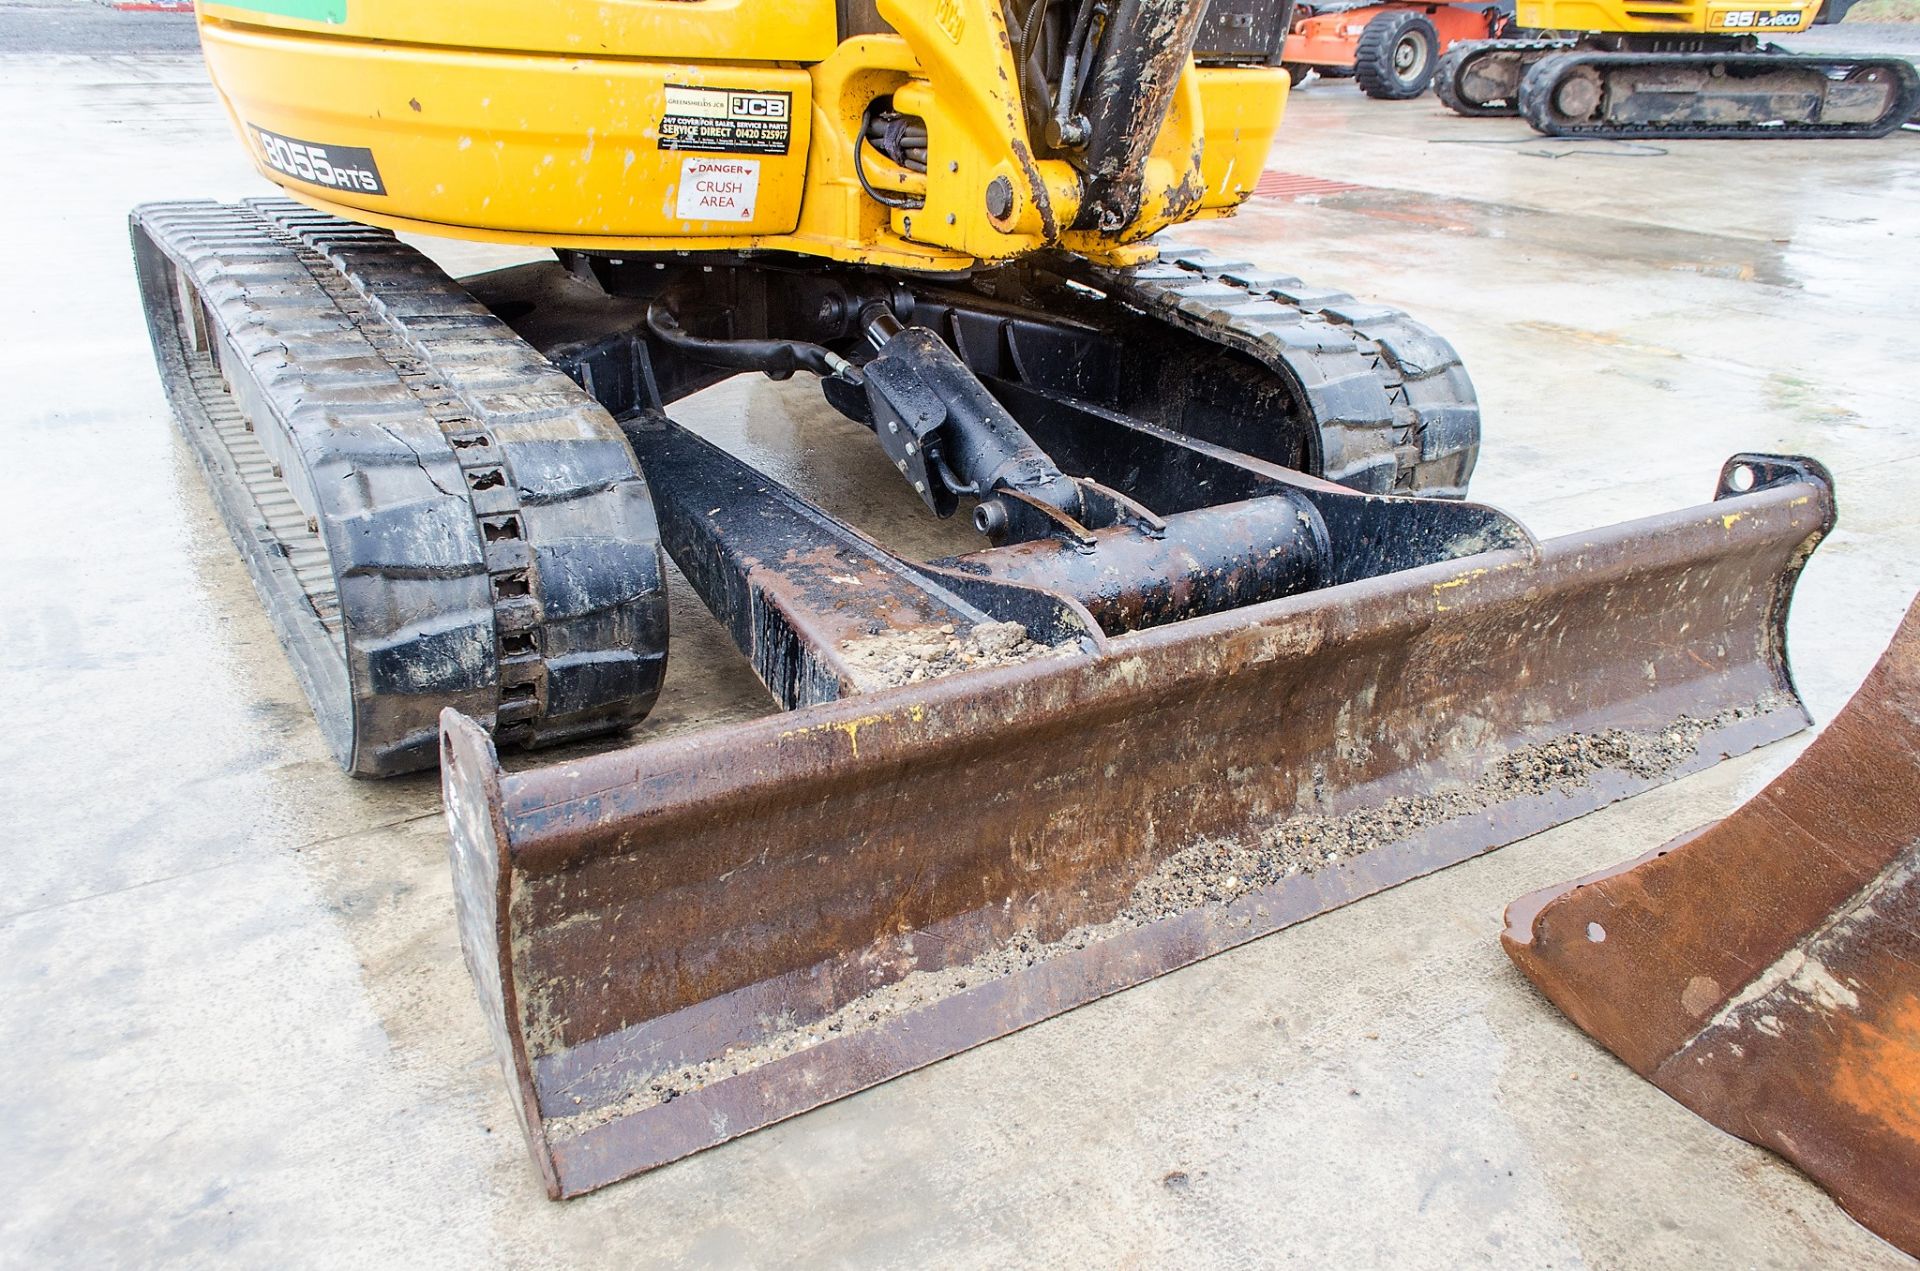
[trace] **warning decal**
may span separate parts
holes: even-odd
[[[659,150],[723,153],[787,154],[790,140],[791,93],[667,85],[665,89],[665,111],[659,129]]]
[[[681,161],[681,172],[676,204],[676,214],[680,219],[747,222],[753,218],[760,172],[760,161],[698,158],[688,158]]]

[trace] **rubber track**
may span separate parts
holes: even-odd
[[[623,436],[603,409],[429,261],[388,234],[272,198],[232,206],[205,202],[143,205],[131,218],[136,256],[157,359],[176,412],[339,762],[356,775],[387,775],[435,763],[439,709],[449,705],[486,722],[504,744],[536,745],[608,731],[642,718],[658,693],[667,636],[661,558],[651,502]]]
[[[1295,277],[1267,272],[1204,249],[1169,247],[1154,264],[1099,272],[1098,281],[1134,304],[1194,334],[1251,355],[1295,384],[1318,429],[1321,477],[1363,492],[1464,498],[1479,448],[1480,415],[1475,392],[1461,359],[1447,341],[1401,311],[1355,299],[1347,293],[1310,287]]]
[[[1477,55],[1504,52],[1537,53],[1543,55],[1574,50],[1579,41],[1564,39],[1500,40],[1461,41],[1447,50],[1436,65],[1432,88],[1442,103],[1455,113],[1467,117],[1511,117],[1520,114],[1516,85],[1516,96],[1499,105],[1472,103],[1460,96],[1458,86],[1467,60]]]
[[[1520,88],[1520,109],[1530,126],[1545,135],[1605,139],[1665,138],[1670,139],[1878,139],[1898,130],[1920,106],[1920,71],[1900,57],[1849,57],[1779,52],[1660,54],[1593,50],[1574,52],[1537,63],[1526,71]],[[1885,116],[1876,124],[1802,124],[1775,126],[1764,124],[1576,124],[1550,117],[1550,105],[1560,79],[1581,66],[1597,67],[1603,72],[1632,65],[1684,65],[1795,69],[1883,67],[1895,73],[1904,87]]]

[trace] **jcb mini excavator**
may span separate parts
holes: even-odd
[[[1920,71],[1901,57],[1796,54],[1764,42],[1765,37],[1804,31],[1818,19],[1821,0],[1517,0],[1516,25],[1540,36],[1457,43],[1440,59],[1433,78],[1434,91],[1449,108],[1464,116],[1522,115],[1533,128],[1548,135],[1605,138],[1876,138],[1897,130],[1920,109]]]
[[[247,152],[292,199],[148,204],[132,213],[134,250],[160,368],[179,420],[342,766],[365,777],[441,765],[463,945],[536,1163],[553,1196],[573,1195],[779,1119],[1804,727],[1782,634],[1794,578],[1833,519],[1831,481],[1812,460],[1745,454],[1727,462],[1709,505],[1546,542],[1465,495],[1481,435],[1473,388],[1450,345],[1407,315],[1240,260],[1151,243],[1163,228],[1232,211],[1259,178],[1286,96],[1281,3],[1272,0],[518,0],[202,0],[205,62]],[[977,530],[976,549],[927,560],[880,541],[672,418],[673,404],[743,372],[810,377],[851,426],[813,464],[878,447],[903,502]],[[639,724],[663,690],[670,558],[767,687],[769,715],[506,773],[496,754]],[[455,283],[390,229],[552,249],[552,258]]]

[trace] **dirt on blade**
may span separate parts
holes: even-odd
[[[1511,752],[1476,781],[1430,794],[1393,800],[1340,815],[1305,814],[1291,817],[1246,839],[1207,839],[1168,858],[1133,889],[1127,906],[1109,922],[1079,927],[1049,942],[1030,931],[1019,931],[1003,945],[959,966],[917,971],[869,991],[813,1023],[788,1027],[763,1041],[733,1048],[719,1057],[659,1074],[617,1101],[568,1117],[548,1118],[548,1136],[562,1140],[836,1038],[876,1028],[896,1016],[1090,946],[1127,930],[1209,905],[1223,905],[1297,874],[1310,874],[1371,851],[1405,841],[1428,828],[1520,798],[1579,788],[1604,771],[1620,771],[1644,778],[1659,778],[1696,755],[1703,735],[1776,708],[1777,700],[1765,699],[1703,719],[1682,716],[1658,734],[1637,734],[1616,728],[1569,734]]]
[[[1033,641],[1021,623],[987,621],[960,635],[951,623],[932,628],[889,631],[842,643],[841,650],[858,688],[869,691],[917,683],[970,670],[1013,665],[1042,658],[1070,655],[1077,650],[1071,643],[1051,646]]]

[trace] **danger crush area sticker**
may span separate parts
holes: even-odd
[[[760,173],[760,161],[690,157],[682,160],[675,215],[684,220],[748,222],[753,219]]]

